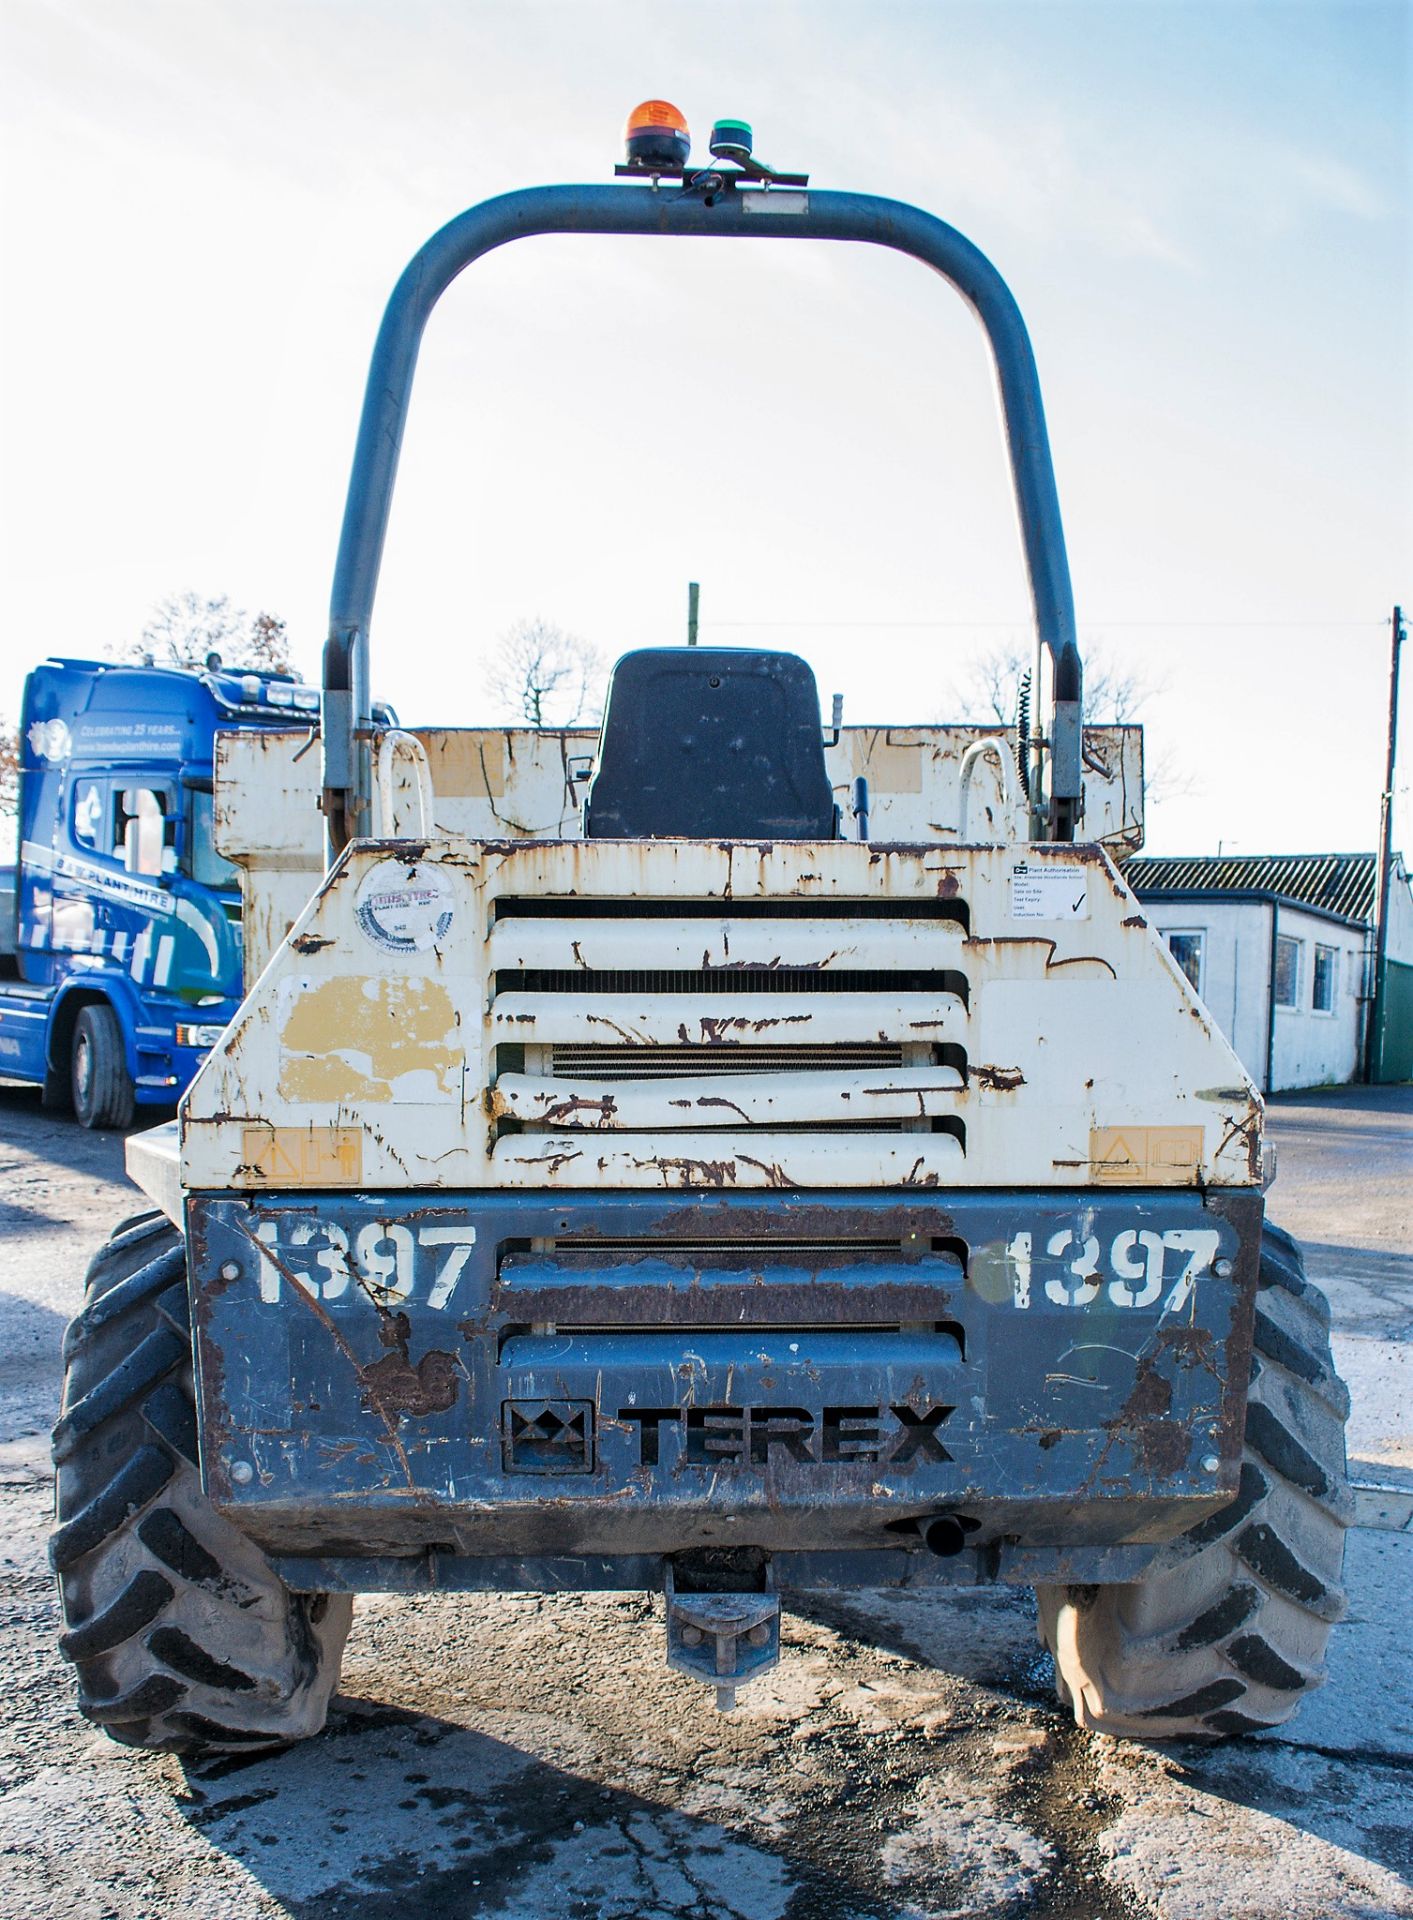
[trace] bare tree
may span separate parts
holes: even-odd
[[[1163,682],[1121,666],[1091,646],[1084,661],[1084,718],[1087,725],[1124,725],[1139,722],[1146,707],[1163,691]],[[1016,646],[998,646],[976,657],[957,691],[969,709],[982,705],[997,722],[1010,726],[1016,721],[1021,683],[1033,672],[1033,658]],[[1191,792],[1191,777],[1177,763],[1170,747],[1150,745],[1145,756],[1145,787],[1149,803],[1158,803]],[[1037,715],[1036,703],[1031,697],[1032,717]]]
[[[1143,705],[1162,689],[1161,684],[1148,681],[1140,674],[1120,668],[1101,654],[1091,651],[1084,662],[1084,717],[1089,725],[1124,724],[1136,721]],[[995,647],[975,659],[958,692],[969,707],[981,701],[998,722],[1009,725],[1015,720],[1021,680],[1033,670],[1033,659],[1017,647]]]
[[[590,643],[537,616],[516,622],[501,638],[484,674],[487,687],[507,715],[536,727],[567,727],[596,720],[601,710],[604,663],[601,654]]]
[[[211,653],[219,654],[226,665],[278,673],[292,671],[285,621],[265,611],[252,616],[234,605],[227,593],[208,597],[189,589],[162,600],[151,614],[138,639],[117,648],[123,657],[182,667],[203,667]]]

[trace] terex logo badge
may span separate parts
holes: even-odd
[[[617,1419],[638,1427],[640,1465],[657,1466],[661,1459],[661,1428],[685,1428],[680,1457],[686,1463],[715,1468],[734,1466],[759,1468],[769,1465],[773,1449],[779,1459],[809,1464],[885,1463],[893,1468],[919,1462],[947,1462],[953,1457],[943,1445],[938,1431],[955,1409],[951,1406],[931,1405],[919,1410],[906,1406],[844,1406],[823,1408],[818,1420],[807,1408],[715,1405],[698,1407],[620,1408]]]

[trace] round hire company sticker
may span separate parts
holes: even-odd
[[[391,859],[381,862],[364,877],[356,897],[355,914],[358,925],[368,939],[387,952],[399,954],[428,950],[444,940],[452,925],[454,908],[451,886],[438,866],[429,864],[411,866]]]

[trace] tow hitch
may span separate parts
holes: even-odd
[[[737,1705],[737,1689],[777,1666],[780,1652],[780,1605],[768,1563],[764,1569],[764,1587],[758,1591],[719,1591],[692,1583],[692,1575],[668,1565],[666,1576],[667,1657],[669,1666],[715,1687],[717,1710],[728,1711]]]

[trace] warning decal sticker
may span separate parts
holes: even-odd
[[[1087,868],[1078,865],[1040,864],[1021,862],[1012,867],[1009,878],[1011,918],[1056,921],[1084,920],[1089,917],[1087,895]]]
[[[1203,1149],[1203,1130],[1199,1126],[1127,1126],[1090,1129],[1090,1173],[1096,1184],[1195,1184],[1199,1176]]]
[[[348,1186],[362,1183],[362,1134],[358,1128],[312,1125],[305,1127],[245,1127],[243,1134],[241,1175],[248,1181],[265,1180],[278,1185]]]

